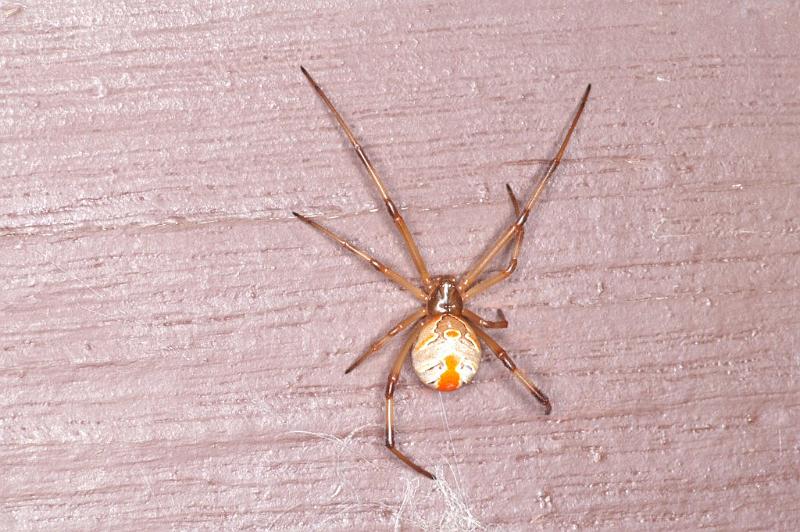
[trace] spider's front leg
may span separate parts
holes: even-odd
[[[408,279],[393,270],[364,251],[358,248],[331,230],[319,223],[307,217],[296,212],[292,211],[293,215],[302,221],[336,242],[349,251],[370,264],[370,265],[389,279],[404,288],[421,301],[426,301],[426,295],[421,289]]]
[[[414,341],[419,333],[419,324],[409,334],[408,338],[404,344],[396,359],[388,378],[385,396],[386,400],[386,424],[385,443],[387,448],[402,461],[417,472],[435,481],[435,476],[415,463],[407,456],[398,449],[395,442],[394,415],[394,391],[399,378],[402,367],[410,352]]]
[[[458,289],[465,293],[491,261],[523,227],[546,185],[558,167],[585,107],[591,88],[590,83],[584,92],[577,110],[555,156],[551,161],[544,175],[525,204],[516,220],[507,228],[487,251],[472,265],[468,271],[458,279]]]
[[[524,227],[521,226],[516,229],[517,233],[514,241],[514,245],[509,263],[504,269],[496,272],[485,279],[469,287],[464,293],[463,300],[466,301],[472,298],[478,294],[501,282],[513,274],[517,267],[519,256],[524,235]],[[513,206],[515,215],[518,217],[521,213],[519,203],[510,185],[506,183],[506,188]]]
[[[425,263],[409,229],[399,210],[389,196],[385,185],[350,128],[324,91],[305,68],[300,66],[302,72],[314,90],[332,114],[357,154],[361,162],[379,190],[388,212],[404,240],[410,255],[420,275],[421,281],[427,290],[431,287],[431,279]]]

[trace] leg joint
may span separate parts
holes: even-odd
[[[516,270],[518,262],[516,258],[512,258],[508,266],[503,270],[505,274],[510,275]]]
[[[497,354],[498,358],[502,361],[506,368],[513,372],[517,369],[516,365],[513,361],[504,350],[500,350]]]
[[[395,221],[400,217],[399,212],[392,200],[387,198],[385,200],[385,204],[389,214]]]
[[[399,378],[392,375],[388,379],[385,394],[386,399],[392,399],[394,392],[398,379]]]

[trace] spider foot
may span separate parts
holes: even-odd
[[[415,463],[413,461],[391,444],[386,444],[386,447],[398,458],[415,471],[420,474],[434,481],[436,478],[433,474],[421,467]]]

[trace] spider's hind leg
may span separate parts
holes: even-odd
[[[402,367],[411,350],[413,343],[417,336],[419,326],[417,326],[409,335],[397,357],[388,378],[385,396],[386,400],[386,422],[385,445],[394,455],[415,471],[435,481],[435,476],[431,473],[418,465],[396,447],[395,439],[394,418],[394,391],[399,378]]]
[[[518,368],[514,362],[504,349],[476,323],[471,322],[478,335],[487,345],[490,349],[528,390],[544,407],[546,415],[550,414],[552,406],[548,397],[534,384],[529,379],[522,370]]]

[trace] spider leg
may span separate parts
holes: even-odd
[[[579,120],[585,107],[591,88],[591,84],[586,88],[574,117],[556,155],[551,161],[544,175],[534,190],[517,219],[501,235],[488,251],[483,254],[459,280],[457,286],[459,291],[465,292],[482,272],[488,264],[505,246],[514,235],[525,223],[534,205],[539,198],[546,185],[559,165]]]
[[[532,383],[522,370],[518,368],[514,362],[504,349],[492,338],[475,323],[469,320],[479,336],[487,345],[490,349],[517,378],[544,407],[546,416],[551,413],[551,403],[548,397]]]
[[[313,220],[296,212],[292,211],[292,214],[307,224],[321,232],[338,243],[346,249],[367,262],[388,278],[413,294],[418,299],[422,301],[426,301],[426,297],[423,291],[409,280],[366,253],[345,240],[332,231]]]
[[[376,341],[345,370],[345,374],[349,373],[363,362],[367,358],[379,350],[396,335],[407,328],[412,325],[426,314],[426,310],[422,308],[416,311],[405,318],[397,324],[383,336]]]
[[[474,312],[467,309],[462,309],[462,314],[468,319],[473,322],[475,322],[486,328],[505,328],[508,326],[508,322],[502,310],[499,308],[497,312],[500,319],[496,321],[486,320],[478,315]]]
[[[398,354],[388,378],[385,395],[386,401],[386,422],[385,445],[395,456],[417,472],[433,480],[435,476],[415,463],[396,447],[394,432],[394,393],[396,385],[399,380],[401,369],[411,350],[412,345],[417,336],[419,326],[416,326],[408,336],[408,338]]]
[[[385,186],[374,167],[348,125],[328,97],[304,67],[300,66],[301,70],[305,77],[333,115],[358,156],[360,160],[378,188],[389,214],[400,232],[406,244],[412,259],[420,275],[423,285],[427,288],[431,288],[431,279],[424,261],[410,231],[399,211],[389,196]]]
[[[467,301],[476,295],[499,283],[510,276],[516,270],[520,251],[524,235],[524,227],[520,225],[517,229],[516,239],[509,264],[504,269],[468,288],[462,297],[463,301]],[[509,184],[506,184],[506,188],[512,202],[514,208],[515,216],[519,217],[520,213],[520,206]]]

